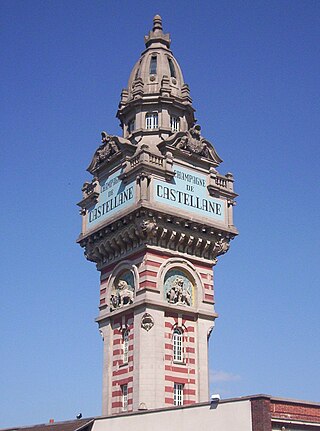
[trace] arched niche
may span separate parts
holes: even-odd
[[[171,258],[164,262],[159,269],[158,284],[164,301],[170,304],[185,306],[186,308],[191,307],[197,307],[202,302],[204,293],[204,287],[200,276],[193,264],[186,260],[181,258]]]
[[[136,290],[138,285],[138,271],[135,265],[132,265],[130,261],[123,261],[116,266],[112,272],[109,278],[107,288],[107,297],[109,309],[110,312],[120,309],[129,305],[134,302]]]

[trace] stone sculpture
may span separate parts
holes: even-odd
[[[124,307],[124,306],[132,304],[134,299],[134,288],[130,285],[128,284],[126,280],[122,279],[120,279],[117,284],[115,288],[111,293],[110,300],[110,311],[114,311],[116,309]]]
[[[170,277],[166,282],[166,297],[169,303],[176,304],[186,305],[190,306],[192,302],[191,290],[189,281],[186,277],[179,275],[175,275],[174,277]]]
[[[218,155],[214,147],[208,140],[201,136],[201,125],[195,125],[185,132],[178,132],[165,140],[166,144],[168,145],[184,151],[192,155],[205,158],[213,162],[217,166],[223,161]]]

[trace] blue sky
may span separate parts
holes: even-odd
[[[1,162],[2,198],[1,321],[0,427],[72,419],[80,410],[84,416],[99,415],[101,411],[102,342],[94,319],[98,313],[99,276],[93,264],[86,261],[76,241],[82,223],[75,204],[81,199],[81,186],[89,177],[85,170],[100,140],[101,129],[115,135],[121,132],[115,117],[121,89],[126,86],[130,71],[144,47],[143,36],[151,29],[153,15],[162,14],[165,31],[171,33],[173,51],[181,66],[190,87],[197,118],[204,136],[213,142],[223,161],[220,173],[233,172],[239,197],[235,212],[235,222],[240,232],[227,255],[221,257],[215,271],[217,321],[210,346],[212,390],[224,398],[265,392],[277,396],[319,401],[319,284],[319,108],[320,2],[311,0],[243,1],[161,1],[158,5],[145,1],[30,1],[2,0],[0,4],[1,28]]]

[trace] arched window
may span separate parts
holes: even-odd
[[[142,61],[142,59],[140,59],[139,64],[137,68],[135,76],[135,81],[139,76],[141,63]]]
[[[129,344],[129,331],[127,330],[126,329],[123,333],[123,362],[124,364],[128,363]]]
[[[176,362],[182,362],[183,360],[183,334],[180,328],[175,328],[173,332],[173,361]]]
[[[171,59],[172,58],[168,58],[169,67],[170,71],[170,76],[174,78],[176,78],[176,75],[174,65]]]
[[[158,114],[157,112],[153,112],[151,113],[147,113],[145,118],[146,120],[146,129],[154,129],[158,128]]]
[[[157,72],[157,57],[158,56],[155,55],[151,56],[150,65],[150,75],[158,73]]]

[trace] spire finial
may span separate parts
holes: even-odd
[[[162,31],[162,19],[160,15],[155,15],[153,19],[153,31],[154,33],[157,29],[158,30]]]
[[[154,16],[153,21],[153,27],[148,36],[145,36],[145,43],[147,48],[148,48],[153,44],[157,43],[158,44],[164,45],[168,48],[170,48],[170,42],[171,44],[170,35],[168,34],[164,34],[163,31],[162,24],[162,20],[161,16],[157,14],[157,15]]]

